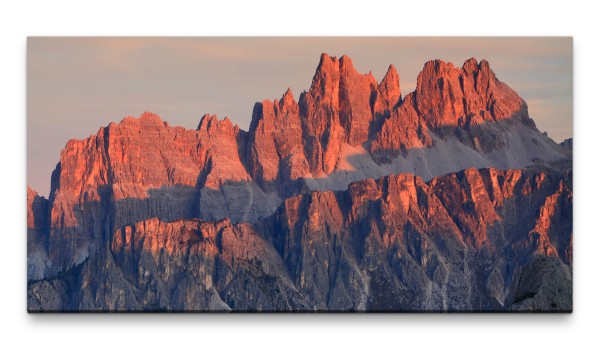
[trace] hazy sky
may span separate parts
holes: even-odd
[[[59,159],[60,151],[69,139],[87,137],[112,121],[118,122],[125,116],[138,116],[145,111],[153,112],[169,123],[195,129],[202,115],[208,113],[229,117],[243,129],[248,129],[254,102],[279,98],[289,86],[297,100],[301,91],[308,89],[322,51],[334,56],[349,55],[359,73],[371,72],[380,81],[390,64],[395,64],[400,76],[400,85],[403,96],[414,89],[417,75],[427,60],[442,59],[460,66],[467,58],[487,59],[498,78],[515,90],[529,104],[529,113],[541,131],[546,131],[557,143],[573,135],[572,38],[318,38],[28,38],[27,59],[27,182],[42,195],[49,195],[50,176]]]

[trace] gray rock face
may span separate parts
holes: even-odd
[[[522,170],[470,169],[425,182],[415,175],[398,175],[356,182],[343,192],[312,192],[287,199],[271,217],[253,224],[233,224],[227,219],[216,222],[186,219],[166,223],[154,218],[117,229],[104,249],[92,255],[81,264],[54,277],[30,283],[28,291],[29,310],[157,310],[180,311],[192,310],[291,311],[325,310],[344,311],[571,311],[572,303],[571,227],[572,197],[569,173],[535,169]]]
[[[49,271],[49,262],[47,252],[47,247],[49,239],[48,230],[48,221],[49,203],[47,199],[38,195],[37,192],[28,187],[27,188],[27,257],[28,261],[27,266],[27,275],[28,279],[37,279],[45,277]]]

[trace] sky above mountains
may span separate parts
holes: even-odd
[[[359,73],[371,73],[380,81],[390,64],[394,64],[399,72],[402,96],[415,89],[417,76],[426,61],[436,59],[450,61],[460,67],[467,58],[487,59],[498,78],[515,90],[529,104],[529,113],[541,131],[546,131],[557,143],[573,135],[573,62],[571,38],[314,38],[29,38],[27,52],[27,183],[42,195],[48,196],[51,173],[59,159],[60,151],[69,139],[87,137],[112,121],[118,122],[125,116],[138,116],[145,111],[156,113],[171,124],[195,129],[204,113],[216,114],[220,118],[228,116],[243,129],[248,129],[254,103],[266,99],[279,99],[289,86],[297,100],[302,91],[308,89],[322,52],[334,56],[349,55]]]

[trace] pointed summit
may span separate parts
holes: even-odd
[[[218,122],[218,119],[216,115],[206,114],[204,114],[199,123],[197,130],[202,130],[207,131],[207,130]]]
[[[340,73],[344,75],[351,74],[356,74],[357,72],[354,66],[352,61],[347,55],[343,55],[340,59],[339,61],[340,65]]]
[[[386,73],[383,80],[390,78],[394,78],[399,79],[399,75],[395,66],[396,65],[390,64]]]
[[[474,57],[471,57],[471,58],[465,61],[462,68],[467,72],[470,73],[474,71],[479,70],[479,65],[477,61]]]
[[[389,67],[387,72],[378,87],[378,90],[388,106],[390,108],[396,105],[400,101],[401,97],[400,81],[398,73],[394,65],[392,63]]]
[[[339,102],[339,82],[340,78],[339,63],[338,59],[335,57],[331,57],[325,53],[322,53],[320,61],[313,78],[311,86],[308,92],[312,99],[319,99],[328,104],[337,106]]]
[[[479,68],[482,70],[490,70],[489,62],[487,60],[483,59],[480,61]]]
[[[494,79],[496,78],[494,72],[490,68],[489,62],[487,60],[483,59],[478,63],[475,58],[471,58],[465,61],[462,68],[467,75],[476,75],[480,73],[483,73],[487,79],[493,78]]]
[[[329,73],[335,70],[339,70],[339,60],[334,56],[330,56],[326,53],[322,53],[320,59],[319,65],[318,65],[315,73],[315,77],[321,75]]]
[[[291,88],[288,87],[286,91],[283,95],[280,101],[280,107],[288,106],[291,105],[295,104],[295,101]]]

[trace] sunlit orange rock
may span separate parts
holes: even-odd
[[[427,62],[418,78],[416,90],[402,97],[397,70],[392,64],[379,84],[371,74],[360,74],[346,55],[338,59],[323,53],[308,91],[301,93],[297,102],[289,88],[280,99],[256,103],[248,132],[214,115],[204,115],[195,130],[172,126],[151,112],[110,124],[85,140],[68,140],[53,175],[50,195],[47,200],[28,188],[28,270],[30,307],[76,310],[169,309],[376,310],[499,310],[550,307],[550,300],[559,299],[557,309],[568,310],[572,240],[572,185],[568,152],[536,129],[523,99],[497,79],[486,60],[468,59],[461,68],[439,60]],[[554,276],[564,295],[545,297],[524,284],[538,282],[550,289],[548,278]]]

